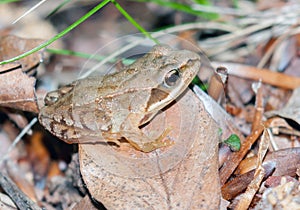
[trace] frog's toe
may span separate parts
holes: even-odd
[[[167,138],[168,139],[162,138],[161,137],[152,142],[148,142],[144,144],[143,145],[141,148],[142,151],[145,152],[150,152],[155,150],[159,148],[166,147],[173,145],[174,145],[174,141],[171,140]]]

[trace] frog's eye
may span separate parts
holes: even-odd
[[[57,101],[58,101],[59,96],[57,92],[55,91],[51,92],[49,92],[46,96],[44,100],[45,104],[46,105],[48,106],[53,104]]]
[[[170,71],[165,75],[164,82],[168,87],[171,87],[177,84],[177,82],[180,78],[180,74],[178,70],[177,69],[173,69]]]

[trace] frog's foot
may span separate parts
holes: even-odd
[[[166,140],[166,137],[169,133],[171,130],[171,128],[168,128],[164,130],[164,131],[158,138],[153,141],[148,141],[150,140],[144,141],[142,141],[142,139],[138,142],[127,139],[130,144],[138,150],[144,152],[150,152],[162,147],[165,147],[170,146],[174,144],[174,141],[173,141],[168,138]],[[145,137],[144,135],[143,137]]]
[[[106,142],[113,143],[119,147],[120,147],[121,144],[119,140],[117,139],[121,138],[117,135],[111,134],[107,134],[106,133],[102,134],[102,135]]]

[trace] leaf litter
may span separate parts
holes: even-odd
[[[215,67],[222,66],[227,69],[227,84],[221,85],[227,97],[221,101],[228,113],[215,102],[203,95],[202,91],[194,87],[197,98],[188,94],[184,96],[189,98],[186,107],[197,104],[199,115],[194,116],[200,122],[193,124],[194,133],[197,137],[192,148],[177,165],[159,173],[153,169],[159,165],[152,162],[146,167],[155,172],[152,177],[142,176],[126,176],[116,169],[112,172],[103,166],[103,161],[99,166],[99,159],[106,159],[96,148],[85,145],[79,145],[79,154],[80,170],[89,193],[107,208],[119,209],[121,206],[146,208],[165,209],[172,207],[203,209],[219,206],[221,202],[221,195],[229,201],[229,208],[242,209],[266,209],[276,206],[289,209],[298,208],[299,190],[299,150],[299,97],[300,73],[296,65],[299,60],[299,26],[296,21],[298,16],[299,3],[278,1],[271,5],[261,0],[256,6],[252,3],[252,12],[241,16],[234,14],[221,15],[232,26],[225,34],[196,41],[191,32],[183,35],[199,43]],[[50,209],[56,205],[66,208],[77,203],[77,210],[82,204],[78,201],[86,192],[78,192],[79,197],[71,186],[66,192],[61,188],[51,188],[42,182],[62,175],[67,179],[62,182],[52,181],[55,186],[65,186],[80,179],[78,164],[76,172],[67,175],[64,168],[59,165],[61,160],[70,161],[70,157],[63,157],[58,149],[62,143],[51,136],[45,139],[55,142],[46,145],[42,137],[31,136],[30,131],[24,140],[26,144],[20,144],[18,150],[32,155],[17,155],[11,152],[10,160],[17,162],[19,167],[31,174],[27,180],[16,181],[21,189],[25,186],[29,192],[39,189],[39,197],[28,192],[30,200],[38,200],[39,206],[46,206]],[[12,139],[17,130],[14,125],[20,130],[28,122],[14,117],[8,122],[8,113],[17,110],[33,113],[38,113],[37,97],[35,84],[36,67],[41,59],[38,54],[20,62],[0,66],[1,74],[0,106],[5,107],[3,122],[7,122],[2,133],[5,140]],[[11,45],[7,45],[11,40],[15,44],[27,42],[31,46],[37,46],[38,40],[27,40],[13,36],[2,36],[1,40],[7,40],[2,45],[1,61],[24,52],[24,48],[19,51]],[[218,155],[217,149],[220,142],[232,134],[236,134],[241,140],[241,150],[233,152],[221,144]],[[71,64],[79,62],[76,58],[58,57],[53,69],[59,69],[63,63],[62,75],[66,75],[64,69],[77,69]],[[129,148],[123,147],[122,155],[135,153]],[[82,43],[79,35],[75,34],[71,42]],[[41,143],[35,147],[30,138],[38,138]],[[200,20],[194,24],[194,29],[204,27]],[[228,190],[232,183],[238,187],[233,193]],[[253,89],[253,83],[261,82],[258,89]],[[94,22],[87,22],[86,27],[94,27]],[[52,73],[51,80],[55,80],[58,74]],[[224,25],[220,24],[218,29],[226,31]],[[181,31],[180,24],[172,29]],[[38,155],[36,151],[49,151]],[[2,167],[13,167],[17,165],[10,164]],[[47,189],[55,190],[46,195]],[[77,187],[83,187],[83,183],[77,183]],[[76,198],[70,199],[71,191]],[[241,9],[246,1],[241,1]],[[46,196],[49,202],[42,201]],[[178,139],[191,135],[185,134]],[[61,204],[61,200],[65,200],[65,205]],[[205,36],[205,29],[200,32]],[[176,125],[172,133],[176,133]],[[34,128],[31,132],[39,132]],[[38,166],[44,162],[43,168]],[[28,115],[21,114],[27,119]],[[272,187],[266,183],[273,183]],[[10,173],[19,174],[10,170]],[[150,190],[148,195],[145,189]],[[220,135],[217,128],[222,131]],[[213,24],[212,20],[207,25]],[[52,69],[50,64],[47,68]],[[178,121],[175,116],[174,122]],[[86,198],[81,201],[86,202]]]

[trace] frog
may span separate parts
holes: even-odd
[[[141,152],[147,153],[163,147],[171,146],[175,142],[165,137],[168,135],[169,129],[165,129],[157,138],[151,138],[142,131],[142,127],[152,120],[160,111],[166,107],[183,93],[199,71],[201,64],[200,56],[195,52],[187,50],[176,50],[167,45],[160,44],[155,46],[147,53],[138,59],[133,63],[116,72],[105,75],[92,76],[77,80],[56,90],[49,92],[44,99],[44,105],[40,110],[38,118],[41,125],[45,127],[51,134],[68,143],[110,143],[119,146],[122,142],[126,142],[135,149]]]

